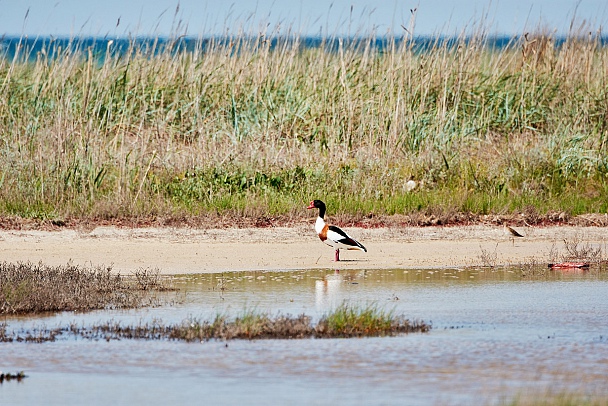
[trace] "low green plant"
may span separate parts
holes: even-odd
[[[323,317],[321,319],[315,329],[317,336],[340,337],[367,336],[375,336],[392,335],[398,332],[406,333],[412,331],[428,331],[429,326],[424,323],[412,322],[406,319],[394,315],[392,311],[388,311],[381,309],[376,305],[372,304],[365,306],[356,306],[345,302]]]

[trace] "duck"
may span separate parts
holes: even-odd
[[[367,251],[367,249],[360,243],[351,237],[345,232],[337,226],[326,224],[324,219],[326,210],[326,206],[324,202],[320,200],[312,200],[307,208],[308,209],[319,209],[319,214],[315,223],[315,229],[321,241],[335,249],[335,260],[336,262],[340,261],[340,249]]]

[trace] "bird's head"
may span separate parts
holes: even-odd
[[[311,209],[325,207],[325,204],[320,200],[312,200],[307,208],[307,209]]]

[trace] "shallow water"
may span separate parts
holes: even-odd
[[[188,319],[209,320],[219,313],[238,316],[245,308],[292,315],[304,313],[317,318],[344,301],[355,304],[373,303],[409,317],[433,323],[431,333],[386,338],[274,340],[193,343],[133,340],[91,341],[68,336],[51,343],[35,344],[18,343],[0,344],[1,369],[10,372],[25,370],[28,378],[19,383],[11,381],[0,385],[0,404],[121,404],[354,404],[492,404],[524,393],[569,392],[608,397],[608,279],[593,272],[578,273],[554,272],[533,280],[521,278],[518,272],[506,270],[443,270],[252,272],[179,276],[174,283],[181,293],[168,295],[174,305],[130,311],[107,311],[84,314],[63,313],[39,318],[6,318],[9,331],[45,326],[52,327],[73,323],[86,326],[113,320],[134,324],[160,320],[168,325]]]

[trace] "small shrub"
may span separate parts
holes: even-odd
[[[33,313],[61,311],[85,311],[98,309],[119,308],[130,308],[142,306],[144,297],[142,290],[148,289],[164,290],[163,284],[157,279],[152,279],[148,271],[138,270],[136,279],[125,277],[112,271],[111,267],[101,267],[90,269],[70,264],[63,266],[48,266],[43,264],[19,263],[15,264],[4,262],[0,264],[0,314],[10,314]]]

